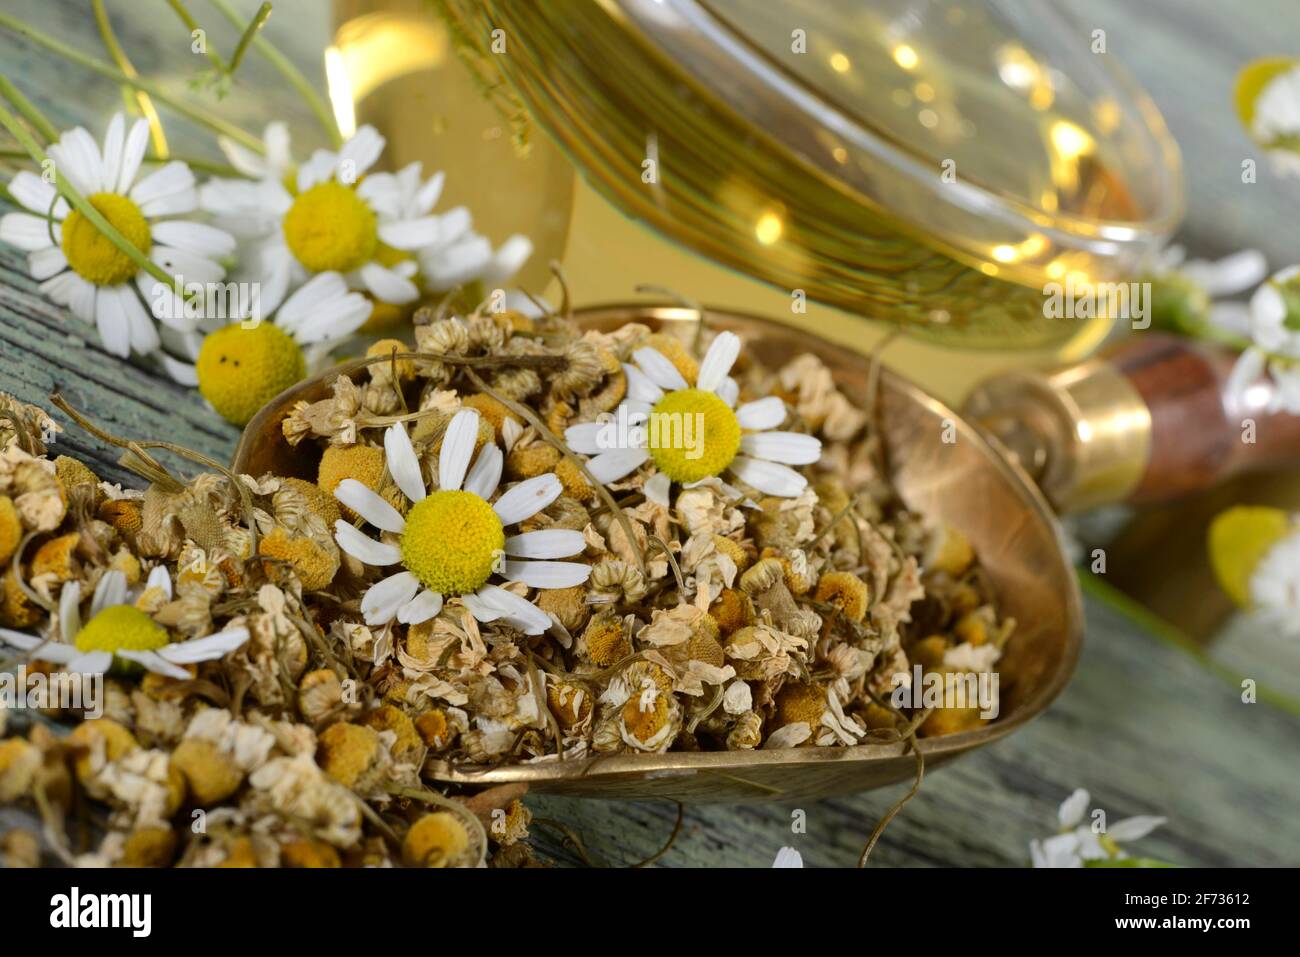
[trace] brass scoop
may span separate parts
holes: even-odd
[[[909,508],[960,529],[974,545],[1005,613],[1019,623],[1000,663],[1001,714],[996,721],[977,730],[919,741],[928,767],[1010,734],[1044,710],[1068,682],[1078,656],[1083,628],[1081,599],[1073,570],[1059,547],[1051,508],[1022,469],[962,417],[903,378],[882,369],[879,397],[885,447],[894,485]],[[522,783],[540,791],[604,798],[663,798],[693,802],[728,802],[805,799],[861,791],[909,779],[915,772],[914,758],[900,742],[850,747],[601,756],[575,761],[548,761],[486,769],[430,760],[424,773],[434,780],[467,785]],[[713,328],[735,330],[762,361],[775,367],[799,353],[813,352],[827,364],[843,393],[860,404],[868,402],[869,360],[804,331],[757,317],[709,309],[708,318]],[[297,402],[323,399],[339,370],[335,367],[290,389],[271,401],[246,427],[232,466],[240,474],[315,477],[317,461],[283,441],[280,423]],[[613,329],[631,321],[656,327],[698,322],[698,312],[682,307],[619,305],[580,310],[577,321],[594,328]]]

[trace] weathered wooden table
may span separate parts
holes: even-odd
[[[1101,602],[1088,599],[1086,645],[1073,683],[1044,717],[1008,739],[929,774],[919,795],[885,833],[871,860],[877,865],[1024,865],[1029,840],[1054,830],[1057,803],[1075,787],[1087,787],[1113,820],[1134,814],[1166,814],[1169,824],[1139,844],[1141,854],[1187,865],[1272,865],[1300,863],[1300,718],[1266,704],[1242,704],[1239,689]],[[1265,250],[1275,268],[1296,260],[1295,223],[1300,211],[1300,182],[1278,180],[1262,164],[1257,185],[1240,183],[1240,161],[1255,154],[1231,113],[1230,89],[1236,67],[1254,56],[1296,51],[1300,37],[1292,0],[1252,0],[1247,4],[1153,0],[1142,4],[1098,0],[1072,7],[1086,25],[1107,29],[1109,54],[1123,59],[1156,99],[1184,150],[1189,211],[1182,240],[1201,256],[1252,246]],[[228,459],[238,435],[196,395],[103,352],[92,330],[40,297],[17,251],[0,247],[0,389],[41,404],[55,388],[118,435],[164,437],[219,459]],[[793,807],[781,805],[688,808],[682,833],[662,866],[766,866],[783,844],[797,847],[808,866],[849,866],[880,814],[902,793],[902,787],[806,805],[806,833],[792,833]],[[676,806],[651,803],[595,802],[529,797],[535,814],[564,821],[582,834],[592,855],[610,865],[635,861],[655,852],[673,828]],[[98,128],[122,99],[114,86],[0,34],[0,70],[19,82],[60,127],[83,123]],[[181,91],[193,67],[189,42],[162,0],[109,0],[114,25],[139,68]],[[1239,621],[1213,649],[1214,657],[1298,695],[1300,650]],[[328,4],[320,0],[279,0],[267,34],[311,72],[328,37]],[[232,94],[221,106],[226,116],[258,130],[272,115],[296,120],[310,138],[303,108],[266,65],[253,56],[242,72],[243,83],[259,85],[256,100]],[[88,1],[20,0],[5,7],[68,42],[99,55],[99,39]],[[55,450],[83,457],[110,480],[134,480],[115,464],[116,453],[67,422]],[[173,142],[195,153],[212,154],[209,136],[168,117]],[[221,49],[230,49],[235,36],[204,3],[195,2]],[[540,845],[563,862],[577,860],[537,828]]]

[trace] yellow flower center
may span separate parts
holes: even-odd
[[[196,364],[200,392],[224,418],[236,425],[245,425],[261,407],[282,391],[306,376],[306,365],[301,350],[290,336],[270,322],[262,322],[248,328],[240,324],[232,324],[209,335],[204,340]]]
[[[84,279],[97,286],[115,286],[126,282],[136,275],[139,266],[79,211],[74,210],[65,218],[62,229],[62,249],[71,268]],[[151,237],[148,223],[138,206],[127,197],[112,193],[97,193],[88,197],[88,201],[106,220],[143,253],[148,253],[151,247]]]
[[[336,271],[345,273],[359,268],[373,258],[378,245],[376,215],[351,187],[330,180],[312,187],[297,197],[285,217],[283,227],[285,238],[290,250],[302,265],[313,272]]]
[[[106,608],[93,617],[77,634],[74,641],[77,650],[81,652],[104,651],[114,653],[124,650],[137,651],[156,650],[169,644],[169,634],[145,613],[132,606],[118,605]]]
[[[400,546],[403,565],[428,589],[444,595],[459,595],[474,592],[488,580],[503,550],[505,537],[502,523],[490,505],[476,494],[463,491],[444,490],[431,493],[408,512]]]
[[[658,470],[678,482],[687,483],[718,475],[730,465],[740,447],[741,428],[734,412],[713,392],[691,388],[666,393],[653,407],[648,425],[648,446],[651,457]]]

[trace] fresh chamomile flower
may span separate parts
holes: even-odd
[[[29,212],[11,213],[0,219],[0,239],[29,252],[29,269],[44,294],[85,321],[96,325],[105,350],[120,356],[152,354],[163,345],[154,318],[170,326],[189,328],[183,302],[173,288],[159,282],[96,228],[80,211],[72,210],[53,185],[33,173],[22,170],[9,183],[9,192]],[[140,173],[148,139],[148,122],[140,118],[128,129],[120,112],[111,119],[102,149],[81,126],[65,133],[47,152],[57,169],[105,219],[161,269],[181,284],[217,282],[226,274],[219,260],[235,251],[235,240],[227,232],[209,225],[169,218],[197,210],[195,179],[187,164],[174,160],[141,177]]]
[[[137,664],[152,672],[179,679],[192,677],[180,666],[218,659],[243,645],[250,637],[247,628],[230,628],[206,637],[173,643],[166,629],[132,603],[124,573],[113,569],[102,576],[93,594],[89,619],[83,623],[80,612],[81,586],[76,580],[65,584],[61,592],[59,606],[60,642],[0,628],[0,640],[31,654],[34,659],[57,663],[72,673],[103,674],[117,663]],[[152,571],[141,594],[156,590],[169,600],[173,592],[168,570],[160,566]]]
[[[1258,411],[1300,414],[1300,266],[1291,266],[1277,273],[1259,287],[1252,296],[1244,328],[1253,342],[1237,361],[1225,385],[1225,400],[1230,410],[1243,415]]]
[[[821,443],[814,435],[775,430],[788,416],[784,400],[773,395],[735,407],[740,389],[729,374],[740,352],[741,340],[732,332],[722,332],[715,338],[701,362],[693,385],[667,356],[652,347],[639,348],[632,356],[636,365],[624,364],[628,396],[607,421],[578,424],[566,429],[566,441],[575,452],[592,456],[587,467],[601,483],[617,481],[650,461],[658,473],[647,482],[646,494],[666,501],[669,483],[693,484],[728,473],[761,493],[779,497],[797,497],[807,485],[805,477],[789,466],[814,464],[821,456]]]
[[[330,349],[357,330],[367,320],[372,306],[362,294],[350,291],[338,273],[321,273],[311,278],[277,308],[269,321],[235,321],[204,336],[193,367],[174,362],[167,366],[175,378],[198,387],[202,395],[224,418],[236,425],[244,425],[271,398],[317,369],[328,356]]]
[[[1255,567],[1249,578],[1250,605],[1262,622],[1291,637],[1300,637],[1300,534],[1291,534],[1270,548]]]
[[[298,168],[290,184],[269,176],[259,181],[251,191],[243,184],[234,189],[226,180],[205,187],[203,204],[224,222],[244,216],[248,219],[239,234],[254,236],[248,271],[260,282],[263,308],[272,310],[298,285],[315,272],[343,273],[352,287],[366,290],[378,301],[396,304],[413,302],[420,294],[414,280],[418,267],[413,252],[438,240],[438,217],[429,215],[442,190],[442,174],[423,180],[418,162],[398,174],[368,173],[382,154],[386,141],[372,126],[363,126],[338,151],[318,150]]]
[[[1089,791],[1079,788],[1063,801],[1058,810],[1059,834],[1045,839],[1032,841],[1029,847],[1034,868],[1068,868],[1089,866],[1089,862],[1122,860],[1129,857],[1120,845],[1146,836],[1167,822],[1165,817],[1138,816],[1121,820],[1109,826],[1104,825],[1104,813],[1093,810],[1089,824],[1083,822],[1090,803]]]
[[[494,575],[538,589],[559,589],[583,584],[592,572],[589,564],[551,560],[580,554],[586,545],[580,532],[566,529],[546,529],[508,536],[504,530],[537,514],[559,498],[564,488],[554,472],[540,475],[511,486],[492,504],[503,471],[503,453],[494,443],[487,443],[470,466],[479,433],[479,413],[472,409],[460,409],[448,424],[439,454],[437,489],[427,492],[420,462],[403,424],[391,425],[385,432],[385,459],[388,471],[411,506],[405,517],[373,490],[353,478],[340,481],[334,493],[341,502],[386,535],[378,542],[343,520],[336,522],[336,540],[342,549],[368,566],[401,566],[403,570],[372,585],[362,598],[361,609],[367,625],[379,625],[395,619],[404,624],[418,624],[438,615],[446,598],[458,596],[478,622],[501,621],[528,634],[541,634],[552,624],[548,615],[531,602],[489,581]]]
[[[1249,64],[1238,78],[1238,110],[1253,140],[1265,149],[1278,170],[1291,175],[1300,175],[1300,61],[1283,59],[1268,59]]]
[[[1259,250],[1242,250],[1217,260],[1186,259],[1184,247],[1172,244],[1158,253],[1147,272],[1151,280],[1150,311],[1154,327],[1192,336],[1202,335],[1207,324],[1233,334],[1242,334],[1248,309],[1244,303],[1226,299],[1255,287],[1267,274],[1267,260]],[[1122,333],[1122,326],[1116,325],[1116,334]]]
[[[488,239],[474,230],[470,212],[464,207],[455,207],[439,217],[438,239],[416,252],[422,279],[429,289],[441,291],[475,282],[481,283],[484,288],[491,288],[510,279],[527,261],[533,250],[531,241],[523,235],[513,234],[495,251]]]

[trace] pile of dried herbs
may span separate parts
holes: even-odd
[[[890,703],[917,663],[927,672],[991,672],[1013,625],[999,616],[966,538],[905,509],[882,474],[870,417],[840,393],[823,363],[807,354],[765,369],[733,334],[691,329],[686,339],[631,323],[609,332],[580,328],[562,315],[418,313],[413,343],[384,339],[336,378],[326,399],[297,405],[283,423],[284,437],[318,481],[211,471],[186,481],[169,474],[147,451],[165,443],[128,443],[125,461],[152,481],[142,492],[103,482],[73,458],[48,456],[40,439],[56,428],[41,411],[6,399],[0,460],[0,616],[8,669],[31,676],[81,668],[104,671],[102,717],[86,720],[77,708],[0,711],[0,802],[23,802],[41,815],[43,835],[10,831],[0,849],[9,863],[35,862],[39,844],[68,863],[267,866],[523,864],[529,814],[512,789],[452,797],[421,776],[426,766],[569,760],[614,753],[852,745],[916,732],[916,715]],[[920,735],[967,730],[982,723],[978,706],[926,711]],[[666,415],[699,416],[702,432],[659,444],[636,428]]]

